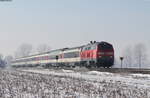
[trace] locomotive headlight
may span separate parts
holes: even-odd
[[[99,56],[100,59],[102,56]]]
[[[104,55],[106,53],[102,52],[97,53],[100,55]]]
[[[108,52],[107,54],[109,55],[113,55],[113,52]]]

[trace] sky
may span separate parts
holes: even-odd
[[[78,46],[83,45],[88,43],[92,40],[101,41],[106,41],[114,45],[116,55],[121,56],[124,48],[129,45],[133,45],[139,43],[144,43],[149,51],[150,47],[150,0],[12,0],[11,2],[5,1],[0,1],[0,53],[4,55],[9,55],[9,54],[13,55],[14,53],[21,44],[25,43],[32,44],[34,48],[41,44],[48,44],[52,49],[56,49],[60,48]]]

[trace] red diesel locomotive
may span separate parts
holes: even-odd
[[[12,61],[12,65],[15,66],[19,67],[24,66],[40,66],[40,65],[48,67],[65,67],[63,66],[72,67],[80,66],[89,67],[111,67],[114,63],[114,51],[113,47],[110,43],[104,42],[97,42],[93,41],[95,42],[90,42],[89,44],[82,46],[71,48],[66,48],[54,50],[43,53],[28,56],[24,57],[15,59],[17,60]]]
[[[87,65],[89,67],[95,66],[96,67],[111,67],[114,63],[114,50],[112,45],[106,42],[92,42],[89,44],[84,46],[82,49],[80,54],[81,58],[81,63]]]

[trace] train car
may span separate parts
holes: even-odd
[[[56,58],[60,55],[61,51],[61,49],[57,49],[59,50],[55,50],[51,51],[38,54],[28,56],[20,58],[15,59],[17,60],[12,61],[12,66],[17,67],[27,67],[34,66],[32,67],[37,66],[47,66],[49,63],[49,66],[54,66],[57,62]]]
[[[93,67],[110,67],[113,65],[114,61],[114,50],[112,45],[106,42],[91,42],[91,43],[86,45],[72,48],[67,48],[59,49],[51,51],[38,54],[33,55],[20,58],[17,59],[12,62],[12,66],[22,67],[23,66],[36,66],[53,67],[74,67],[78,66]]]
[[[81,60],[80,55],[81,50],[82,46],[78,47],[77,47],[66,49],[66,50],[62,52],[62,59],[58,61],[62,64],[62,65],[72,67],[79,66]]]

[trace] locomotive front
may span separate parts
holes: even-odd
[[[114,50],[112,45],[106,42],[100,42],[97,46],[97,66],[100,67],[111,67],[114,63]]]

